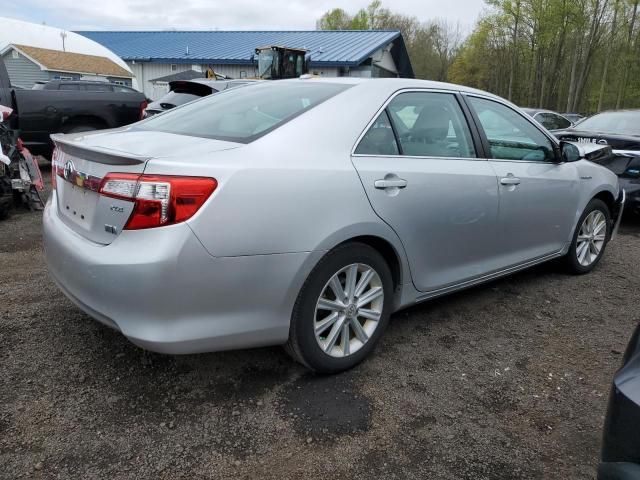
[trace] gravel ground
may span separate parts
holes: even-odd
[[[0,478],[131,479],[257,478],[410,479],[595,479],[602,425],[610,382],[633,328],[640,319],[637,296],[640,273],[640,221],[627,219],[616,242],[611,244],[602,263],[592,274],[580,277],[565,276],[550,264],[495,282],[397,313],[373,357],[352,371],[328,378],[311,375],[276,348],[176,357],[148,353],[127,342],[121,335],[91,320],[61,294],[47,276],[41,248],[40,213],[19,212],[0,224]]]

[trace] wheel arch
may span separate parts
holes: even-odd
[[[614,213],[616,200],[614,196],[610,191],[606,190],[602,190],[593,196],[589,202],[594,199],[598,199],[603,201],[607,206],[611,215]]]
[[[391,243],[385,239],[381,237],[373,235],[362,235],[348,239],[336,246],[336,247],[344,244],[356,242],[363,243],[371,247],[381,254],[391,271],[393,286],[395,292],[403,282],[402,261],[400,255]]]
[[[611,186],[605,184],[591,191],[589,195],[585,195],[582,203],[576,213],[571,234],[567,240],[567,244],[564,251],[568,251],[576,231],[579,226],[578,223],[582,214],[592,200],[597,199],[602,200],[609,209],[609,213],[613,215],[616,202],[615,196],[611,190]]]
[[[335,232],[321,242],[313,249],[315,252],[322,251],[323,255],[341,245],[351,242],[359,242],[369,245],[381,254],[391,269],[394,288],[394,310],[401,308],[413,299],[412,295],[414,292],[409,264],[403,244],[393,229],[383,222],[375,222],[366,221],[346,227]],[[305,273],[308,275],[315,264]]]

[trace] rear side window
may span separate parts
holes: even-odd
[[[453,94],[428,92],[407,92],[396,96],[391,102],[388,107],[389,114],[396,129],[400,144],[402,155],[413,156],[468,158],[476,157],[471,135],[465,118],[456,98]]]
[[[199,101],[187,104],[163,115],[153,117],[139,125],[140,129],[209,138],[242,143],[249,143],[281,126],[299,115],[349,88],[347,84],[320,83],[300,81],[300,83],[288,82],[268,82],[236,89],[229,89],[218,94],[206,97]]]
[[[112,92],[113,90],[112,86],[108,84],[100,84],[96,83],[98,84],[85,84],[85,86],[86,90],[94,92]]]
[[[454,94],[427,92],[408,92],[397,95],[369,129],[358,145],[354,153],[368,155],[395,155],[446,158],[475,158],[476,154],[468,124]]]
[[[113,90],[116,92],[122,93],[126,93],[137,92],[132,88],[128,87],[119,85],[112,85]]]
[[[76,84],[61,83],[60,85],[59,83],[59,90],[74,91],[80,90],[80,85]]]
[[[365,155],[399,155],[399,152],[393,129],[386,110],[382,112],[371,126],[358,145],[354,153]]]

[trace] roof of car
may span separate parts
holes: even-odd
[[[47,84],[47,83],[51,84],[60,83],[83,84],[88,84],[93,85],[98,84],[111,85],[112,83],[108,81],[92,80],[65,80],[56,79],[52,80],[39,82],[35,82],[38,83]]]
[[[387,87],[394,87],[397,89],[425,89],[442,90],[474,94],[497,99],[503,102],[511,103],[501,97],[491,93],[470,87],[450,83],[427,80],[404,78],[380,78],[346,77],[324,77],[309,75],[303,75],[302,77],[293,79],[277,80],[282,83],[306,81],[360,85],[361,84],[386,86]]]

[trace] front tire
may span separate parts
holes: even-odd
[[[611,234],[610,228],[611,222],[611,218],[609,209],[603,201],[598,199],[592,199],[585,209],[578,222],[569,251],[565,258],[568,269],[572,274],[585,274],[593,270],[602,258]]]
[[[393,299],[393,283],[389,267],[380,253],[366,244],[354,242],[342,245],[327,253],[309,275],[297,298],[292,315],[289,340],[285,348],[293,358],[317,373],[335,373],[352,368],[369,355],[382,335],[389,321]]]

